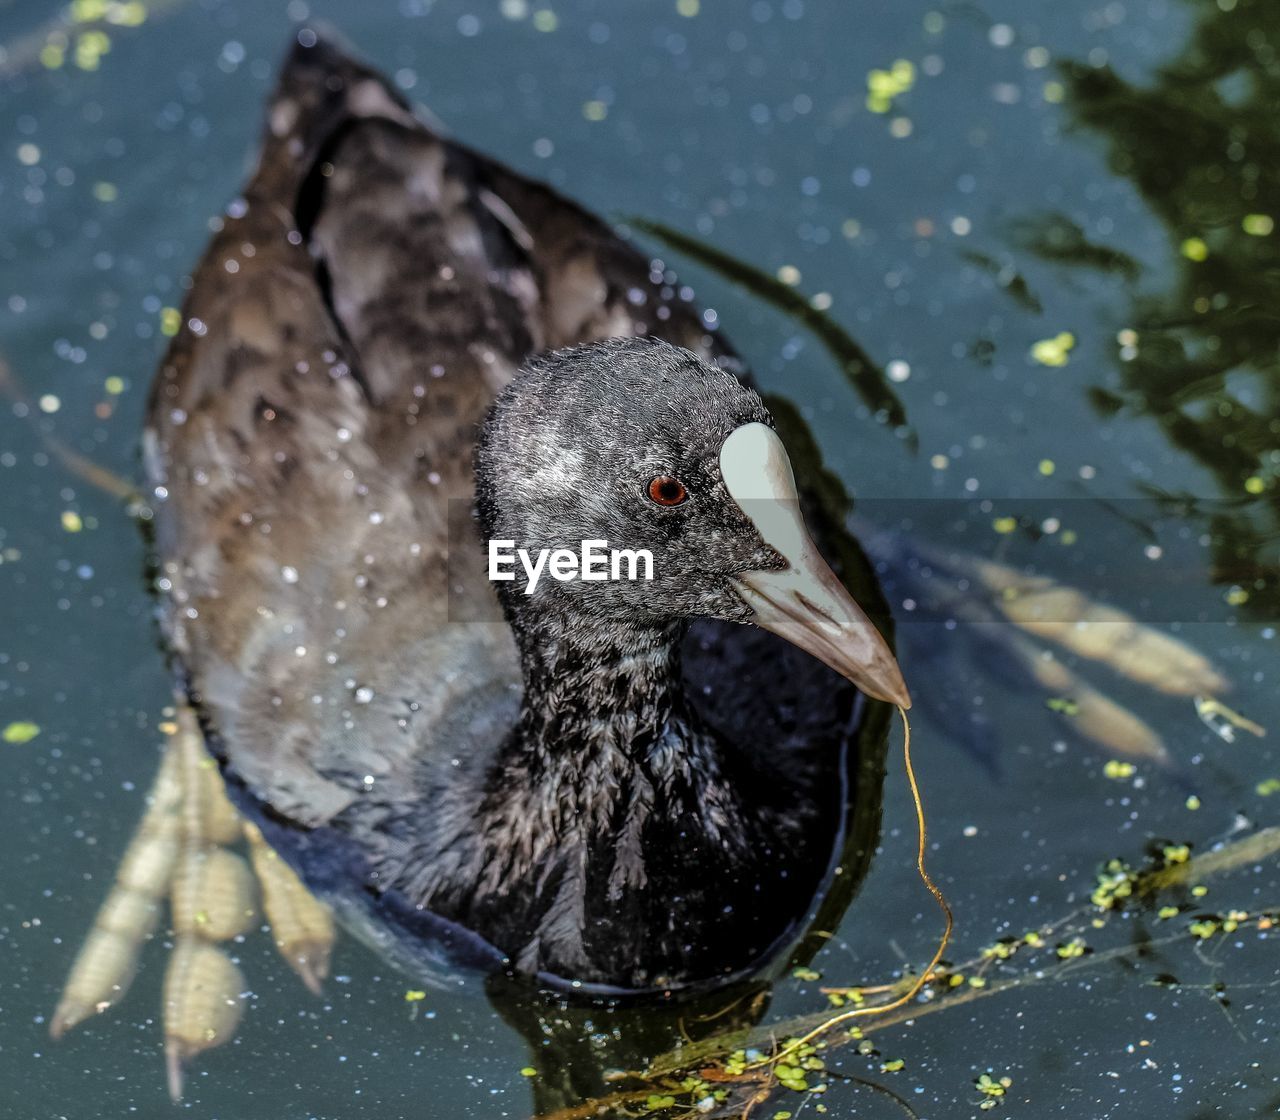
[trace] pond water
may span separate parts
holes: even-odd
[[[642,242],[692,283],[769,390],[795,402],[868,526],[911,533],[1075,585],[1194,645],[1234,683],[1227,702],[1273,734],[1226,737],[1198,717],[1196,704],[1082,659],[1063,661],[1146,723],[1155,739],[1081,734],[1078,689],[1036,685],[1003,624],[931,621],[902,548],[881,542],[906,674],[918,699],[914,750],[930,819],[930,868],[956,910],[955,963],[1087,907],[1100,865],[1188,844],[1194,855],[1276,821],[1280,798],[1275,632],[1280,499],[1280,10],[1266,0],[1056,0],[882,4],[810,0],[612,5],[593,0],[409,0],[372,4],[191,0],[127,6],[125,25],[73,25],[53,2],[0,2],[0,350],[28,401],[0,400],[0,718],[5,857],[0,874],[0,1114],[15,1117],[521,1117],[530,1115],[541,1057],[482,997],[440,993],[406,1003],[406,981],[369,950],[342,939],[323,999],[309,996],[260,934],[234,948],[252,990],[238,1038],[195,1062],[180,1106],[165,1095],[159,1010],[164,938],[152,942],[127,1000],[53,1045],[47,1023],[67,966],[108,885],[154,772],[171,685],[152,625],[142,536],[119,502],[65,467],[46,442],[51,437],[104,469],[135,479],[144,395],[185,275],[244,174],[276,63],[298,18],[326,18],[461,138],[618,220],[645,219],[684,233],[810,297],[882,367],[912,432],[882,424],[815,335],[762,290],[646,233]],[[1079,927],[954,982],[976,998],[876,1033],[874,1055],[843,1048],[824,1095],[781,1091],[752,1115],[896,1116],[907,1107],[918,1115],[1105,1116],[1231,1117],[1280,1112],[1280,943],[1258,911],[1280,905],[1275,855],[1160,904]],[[810,967],[776,986],[770,1017],[822,1010],[820,986],[874,983],[929,960],[941,920],[914,872],[915,826],[905,778],[890,751],[879,849],[866,883]],[[614,1029],[604,1010],[573,1027],[585,1036]],[[1043,969],[1043,982],[986,990]]]

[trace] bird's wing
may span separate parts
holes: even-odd
[[[233,774],[278,814],[310,827],[329,821],[373,788],[407,796],[413,772],[456,710],[476,713],[475,690],[510,693],[517,678],[509,634],[499,621],[449,627],[455,617],[498,617],[466,513],[475,430],[493,396],[531,352],[611,334],[652,333],[727,360],[730,352],[704,329],[697,311],[650,262],[575,204],[446,138],[414,114],[384,80],[322,39],[292,51],[269,111],[260,162],[192,277],[180,325],[153,386],[146,437],[148,471],[156,492],[155,534],[165,635],[209,736]],[[470,719],[471,737],[500,735]],[[490,706],[505,719],[510,703],[500,697]]]

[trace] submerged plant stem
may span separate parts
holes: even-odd
[[[141,501],[139,489],[131,482],[75,451],[58,438],[44,431],[36,421],[36,412],[32,410],[27,414],[33,428],[39,436],[46,449],[70,473],[114,498],[130,503]],[[30,403],[19,379],[5,359],[0,355],[0,393],[17,402]]]
[[[925,865],[927,834],[926,820],[919,788],[912,761],[910,724],[905,710],[900,705],[897,709],[903,724],[903,759],[917,820],[917,871],[924,884],[937,901],[945,920],[944,930],[930,963],[900,995],[886,1003],[855,1008],[826,1018],[777,1052],[745,1068],[749,1069],[762,1068],[776,1064],[831,1030],[852,1019],[888,1013],[913,1001],[934,973],[948,946],[954,926],[953,914],[943,894],[929,874]]]

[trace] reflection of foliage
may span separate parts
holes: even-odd
[[[1131,281],[1136,279],[1140,271],[1138,263],[1124,252],[1091,242],[1079,226],[1064,214],[1053,212],[1033,217],[1023,217],[1011,224],[1011,233],[1014,241],[1024,249],[1050,261],[1083,266],[1117,274]]]
[[[959,253],[962,259],[990,276],[1024,309],[1036,315],[1042,314],[1043,308],[1040,301],[1011,261],[998,259],[988,254],[971,250],[966,250]]]
[[[843,374],[865,403],[893,427],[906,427],[906,411],[883,371],[851,336],[825,310],[785,283],[713,246],[660,223],[634,218],[628,223],[641,232],[659,238],[676,250],[743,287],[810,329],[839,363]],[[908,431],[908,444],[915,450],[915,434]]]
[[[1135,299],[1128,327],[1135,333],[1121,340],[1122,392],[1094,389],[1091,399],[1103,411],[1127,410],[1156,419],[1172,441],[1210,470],[1228,497],[1241,501],[1210,519],[1217,579],[1234,585],[1228,600],[1260,615],[1280,608],[1280,283],[1280,71],[1274,44],[1280,43],[1280,7],[1271,0],[1190,0],[1200,16],[1187,47],[1146,88],[1129,84],[1112,71],[1073,63],[1065,68],[1069,109],[1079,122],[1107,137],[1112,168],[1132,180],[1168,228],[1181,261],[1166,291]]]

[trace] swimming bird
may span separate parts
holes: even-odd
[[[910,699],[892,652],[813,542],[785,447],[740,361],[668,274],[575,204],[456,143],[412,111],[386,82],[311,29],[302,29],[271,105],[259,164],[194,273],[179,329],[154,383],[143,448],[151,487],[161,626],[181,683],[236,800],[310,886],[369,936],[439,970],[475,964],[601,992],[640,991],[711,984],[756,968],[793,934],[829,876],[841,841],[852,743],[865,695],[906,706]],[[652,556],[652,578],[558,579],[490,581],[485,560],[490,540],[533,554],[593,542]]]
[[[233,1037],[248,983],[223,947],[266,919],[282,955],[318,992],[334,935],[328,900],[348,927],[424,982],[463,983],[482,969],[495,1004],[533,1043],[539,1113],[608,1091],[607,1068],[638,1068],[699,1019],[728,1031],[763,1014],[768,983],[824,945],[865,874],[877,837],[884,716],[863,698],[909,702],[894,658],[860,608],[880,595],[847,528],[848,501],[791,404],[758,396],[742,363],[662,262],[645,258],[577,205],[456,142],[333,42],[304,27],[270,106],[260,161],[196,270],[149,402],[145,457],[161,628],[178,678],[178,708],[151,798],[48,1023],[54,1037],[120,1001],[167,898],[173,934],[163,992],[169,1092],[180,1097],[186,1060]],[[1072,724],[1103,747],[1161,757],[1154,732],[1027,638],[1031,635],[1174,694],[1215,694],[1226,682],[1196,651],[1051,580],[866,525],[860,531],[896,599],[943,626],[980,621],[985,669],[999,652],[1030,688],[1073,699]],[[652,558],[640,579],[557,567],[580,544]],[[486,545],[542,559],[539,579],[487,579]],[[929,675],[958,734],[976,697],[954,683],[954,665]],[[600,1048],[599,1003],[608,1002],[617,1047]],[[727,258],[681,237],[673,242],[716,268]],[[656,991],[680,1000],[616,1000],[610,997]],[[610,998],[568,1001],[564,989]]]

